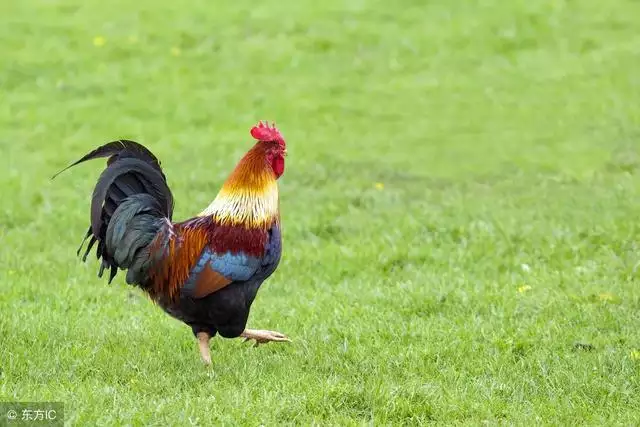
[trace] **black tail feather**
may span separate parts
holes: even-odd
[[[97,241],[98,240],[94,237],[96,236],[92,236],[90,241],[82,258],[82,261],[85,262],[92,248]]]
[[[116,275],[118,271],[118,268],[114,265],[112,265],[110,271],[109,277],[108,284],[111,284]]]
[[[143,249],[152,241],[157,229],[164,223],[159,218],[171,219],[173,211],[173,198],[158,160],[147,148],[138,143],[128,140],[118,140],[106,144],[97,148],[54,175],[52,179],[68,169],[88,160],[104,157],[108,157],[107,166],[99,177],[93,192],[91,206],[91,223],[76,253],[79,257],[87,240],[89,240],[81,260],[86,261],[88,255],[96,244],[96,256],[100,262],[98,276],[102,277],[105,270],[109,270],[109,284],[113,281],[119,269],[127,269],[132,263],[136,265],[135,277],[144,277],[143,267],[149,264],[146,259],[137,259],[148,251]],[[126,239],[115,239],[112,247],[106,240],[108,229],[128,230],[130,220],[132,228]],[[132,208],[145,217],[130,217]],[[125,207],[118,209],[125,202],[129,203],[129,214],[125,213]],[[145,195],[140,198],[135,195]]]
[[[82,249],[87,239],[92,235],[92,231],[91,227],[89,227],[86,234],[81,243],[77,251],[76,255],[79,256]]]
[[[100,265],[99,271],[98,273],[98,277],[101,278],[102,278],[105,268],[106,267],[108,267],[107,261],[103,260]]]
[[[173,206],[173,201],[171,193],[166,182],[158,172],[147,164],[137,159],[125,158],[114,162],[103,171],[94,190],[91,207],[91,223],[94,236],[99,236],[101,227],[110,220],[110,215],[108,218],[104,218],[103,204],[109,193],[112,186],[118,181],[117,185],[121,191],[128,192],[127,196],[145,192],[151,194],[159,200],[166,216],[171,218]],[[135,173],[144,176],[152,185],[146,188],[137,189],[128,176]]]
[[[142,145],[134,141],[124,140],[113,141],[101,146],[90,152],[75,162],[69,165],[60,171],[53,175],[51,179],[55,179],[58,175],[74,166],[89,160],[98,158],[109,157],[107,164],[109,165],[119,158],[130,157],[138,158],[152,164],[164,177],[159,160],[154,156],[152,152]]]

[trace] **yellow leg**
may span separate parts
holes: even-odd
[[[210,351],[209,346],[209,342],[211,338],[209,334],[205,332],[198,332],[197,335],[200,353],[203,360],[205,364],[210,365],[211,363]]]

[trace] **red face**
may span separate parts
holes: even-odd
[[[272,168],[277,180],[284,172],[284,158],[287,154],[285,141],[278,129],[276,128],[274,122],[270,125],[266,122],[260,121],[257,125],[252,128],[250,132],[253,137],[260,142],[266,151],[266,159]]]
[[[283,144],[276,144],[268,150],[267,155],[267,160],[270,164],[275,175],[277,179],[284,173],[285,165],[285,158],[287,154],[286,149]]]
[[[276,175],[276,178],[279,178],[284,172],[285,163],[284,161],[284,157],[280,155],[276,156],[272,159],[272,166],[273,170]]]

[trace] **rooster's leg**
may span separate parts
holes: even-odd
[[[209,342],[211,338],[209,334],[205,332],[198,332],[197,335],[200,353],[204,363],[208,365],[211,364],[211,359],[210,355]]]
[[[253,339],[256,341],[255,346],[272,341],[279,342],[290,342],[291,340],[283,334],[278,332],[271,331],[265,330],[261,330],[245,329],[240,336],[245,338],[245,342]]]

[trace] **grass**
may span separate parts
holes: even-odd
[[[63,400],[68,425],[253,425],[542,424],[637,425],[640,421],[640,227],[640,36],[637,31],[638,1],[581,0],[449,2],[444,0],[225,2],[29,0],[0,3],[0,195],[0,400]],[[262,287],[250,316],[249,326],[283,331],[294,339],[292,344],[250,348],[235,340],[214,340],[212,368],[203,368],[190,329],[165,315],[121,277],[111,286],[96,278],[96,262],[80,263],[74,254],[88,222],[90,194],[102,162],[84,165],[50,182],[49,176],[96,145],[121,137],[145,142],[161,159],[176,198],[176,220],[190,217],[207,205],[238,158],[251,146],[248,128],[260,118],[276,120],[287,139],[290,153],[280,187],[285,251],[278,272]]]

